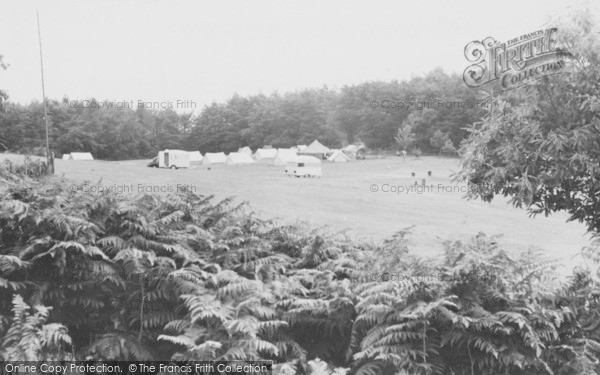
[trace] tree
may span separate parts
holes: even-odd
[[[439,154],[441,155],[442,150],[449,140],[451,142],[449,137],[447,133],[442,133],[440,129],[436,130],[434,134],[429,140],[430,145],[434,148],[438,150]]]
[[[2,102],[8,99],[8,94],[7,96],[6,92],[1,89],[0,90],[0,110],[2,110]],[[6,64],[3,60],[3,55],[0,55],[0,70],[5,70],[8,68],[8,64]]]
[[[458,152],[457,151],[454,145],[451,140],[452,139],[446,139],[444,144],[440,151],[440,153],[443,153],[449,155],[454,155]]]
[[[454,144],[458,144],[468,135],[462,127],[479,119],[481,110],[477,108],[462,108],[458,110],[451,105],[454,101],[474,102],[476,95],[465,86],[457,74],[449,75],[438,68],[422,77],[414,77],[407,81],[368,82],[335,90],[326,87],[309,89],[281,94],[242,96],[235,94],[225,102],[208,104],[197,114],[179,114],[171,109],[136,108],[136,103],[121,103],[91,98],[73,102],[65,97],[62,101],[50,100],[48,117],[52,120],[49,137],[57,153],[76,151],[90,151],[98,159],[120,159],[149,157],[166,148],[208,151],[234,151],[243,146],[257,148],[267,144],[283,147],[309,143],[318,138],[328,146],[336,148],[347,142],[354,143],[360,140],[371,148],[394,148],[399,124],[409,125],[415,138],[402,148],[418,147],[427,152],[431,150],[430,139],[436,130],[449,134]],[[0,150],[8,149],[25,153],[44,142],[43,107],[38,101],[27,105],[8,103],[1,109],[2,101],[8,96],[0,90]],[[0,70],[7,66],[0,61]],[[378,103],[374,108],[370,104],[374,101]]]
[[[8,96],[5,91],[4,91],[0,89],[0,112],[4,110],[3,109],[2,102],[6,100]],[[1,143],[7,141],[1,137],[0,138],[0,151],[4,151],[8,149],[8,147],[5,143]],[[7,64],[3,62],[3,57],[4,56],[0,55],[0,70],[6,70],[7,68]]]
[[[412,127],[408,124],[404,124],[398,129],[397,134],[395,138],[396,142],[402,151],[406,150],[415,142],[416,138],[413,131],[412,132]]]
[[[517,207],[526,206],[533,215],[542,213],[546,215],[556,211],[566,211],[571,215],[570,220],[577,220],[585,223],[591,232],[600,235],[600,105],[600,29],[592,11],[580,8],[566,19],[554,21],[554,26],[558,27],[558,43],[563,45],[572,55],[561,73],[545,77],[515,90],[492,97],[494,101],[482,123],[470,128],[470,137],[460,150],[463,156],[462,169],[455,178],[471,183],[470,197],[477,197],[489,202],[497,193],[511,198],[511,202]]]

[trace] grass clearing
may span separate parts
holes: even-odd
[[[234,166],[214,165],[210,169],[198,163],[187,169],[178,170],[146,168],[147,160],[121,161],[55,161],[57,175],[70,179],[78,184],[88,181],[84,189],[92,189],[95,184],[130,194],[149,192],[175,192],[185,186],[200,194],[213,194],[218,198],[233,196],[239,201],[248,201],[256,212],[266,218],[277,218],[282,223],[306,221],[313,226],[326,227],[332,230],[347,230],[351,236],[377,240],[383,239],[404,228],[413,226],[411,239],[414,251],[424,256],[439,255],[444,240],[463,240],[481,231],[489,235],[502,234],[501,242],[507,251],[522,251],[531,246],[536,246],[546,250],[550,257],[559,258],[563,264],[571,266],[581,260],[577,255],[583,247],[588,245],[590,238],[582,224],[574,222],[566,223],[568,214],[557,213],[549,217],[530,218],[526,211],[510,207],[504,198],[497,198],[490,204],[479,201],[468,201],[463,198],[465,187],[451,183],[449,176],[459,167],[456,159],[428,157],[406,159],[391,157],[385,159],[360,161],[345,163],[323,163],[323,177],[319,179],[287,177],[282,168],[264,164]],[[430,188],[419,191],[407,189],[417,181],[420,185],[423,177]],[[432,177],[427,177],[427,171],[432,171]],[[417,176],[410,177],[413,170]]]

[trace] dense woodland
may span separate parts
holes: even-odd
[[[450,138],[455,148],[468,135],[464,128],[479,120],[485,111],[476,92],[466,87],[458,75],[448,75],[439,68],[424,76],[400,82],[370,82],[335,90],[326,87],[282,94],[260,95],[245,97],[235,95],[224,103],[214,103],[203,108],[197,116],[190,114],[179,114],[172,110],[157,110],[104,107],[88,102],[73,106],[68,98],[49,101],[50,145],[56,155],[76,151],[90,151],[96,158],[109,160],[153,157],[159,149],[175,149],[199,150],[203,152],[234,151],[243,146],[249,146],[254,149],[267,145],[286,147],[310,143],[316,139],[333,148],[362,140],[370,148],[398,148],[394,138],[402,125],[409,125],[416,138],[411,148],[418,148],[425,152],[438,153],[442,147],[433,137],[438,130],[438,137]],[[0,151],[7,149],[14,152],[43,154],[45,139],[42,102],[34,102],[26,106],[8,102],[3,103],[0,112]],[[376,109],[370,106],[372,99],[381,104]],[[454,102],[466,102],[465,108],[459,108]],[[402,102],[406,108],[396,108]],[[10,66],[5,73],[10,74]]]

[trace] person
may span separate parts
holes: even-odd
[[[397,150],[396,154],[399,158],[400,155],[400,152],[398,151]]]
[[[403,160],[404,162],[407,154],[406,150],[403,150],[402,152],[403,158]]]

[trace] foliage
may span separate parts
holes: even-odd
[[[441,154],[443,148],[449,149],[449,148],[453,147],[452,142],[450,139],[448,134],[444,133],[442,133],[439,129],[434,132],[434,133],[432,137],[430,138],[429,142],[431,146],[439,151],[439,154]]]
[[[145,195],[131,199],[109,192],[87,193],[65,189],[66,182],[56,178],[10,181],[0,197],[0,351],[5,358],[85,358],[112,360],[179,359],[202,360],[215,359],[272,359],[282,374],[336,373],[385,374],[400,370],[410,374],[579,373],[598,371],[600,310],[597,275],[579,272],[564,287],[552,280],[552,263],[545,260],[539,251],[531,251],[514,260],[503,251],[497,238],[479,235],[468,242],[447,242],[444,257],[424,260],[410,253],[409,228],[381,243],[358,242],[340,233],[317,232],[303,225],[283,226],[259,218],[227,200],[215,202],[209,197],[186,193],[165,196]]]
[[[47,165],[46,160],[34,159],[30,155],[26,155],[21,162],[12,162],[8,159],[4,160],[0,165],[0,176],[7,176],[12,175],[33,177],[34,178],[39,177],[50,174],[50,169]]]
[[[444,144],[439,152],[447,155],[455,155],[457,154],[457,150],[456,148],[450,139],[446,139]]]
[[[2,111],[3,107],[3,101],[7,100],[8,99],[8,95],[7,94],[4,90],[0,89],[0,111]],[[8,66],[3,60],[3,55],[0,55],[0,71],[5,70],[9,67]],[[5,146],[0,143],[0,146],[2,146],[5,148],[7,147]]]
[[[66,97],[61,100],[49,100],[50,146],[57,156],[67,153],[81,151],[91,152],[95,158],[112,160],[154,157],[159,150],[170,149],[199,150],[203,152],[233,152],[244,145],[254,149],[270,144],[274,147],[286,147],[310,143],[316,139],[333,148],[363,140],[367,147],[377,149],[394,147],[398,128],[412,128],[413,137],[403,148],[407,150],[413,144],[427,152],[440,150],[431,147],[429,140],[437,129],[449,135],[455,145],[468,135],[462,128],[479,120],[483,112],[480,108],[454,108],[443,104],[457,102],[476,102],[478,94],[469,90],[457,74],[449,75],[438,68],[422,77],[415,77],[403,82],[369,82],[334,90],[324,87],[280,94],[243,96],[234,95],[225,102],[208,104],[196,116],[189,113],[178,114],[171,109],[148,109],[136,102],[115,102],[93,98],[74,101]],[[34,102],[27,105],[6,102],[0,114],[0,150],[8,149],[13,152],[32,153],[45,140],[42,103]],[[368,105],[372,100],[385,101],[402,101],[407,107],[401,110],[390,108],[372,108]]]
[[[397,134],[395,138],[396,142],[401,150],[406,150],[415,142],[416,138],[414,134],[410,125],[409,124],[405,124],[399,128]]]
[[[497,194],[509,196],[515,206],[528,208],[533,215],[564,211],[570,213],[570,219],[584,222],[592,233],[598,234],[600,230],[600,179],[600,145],[598,136],[600,128],[600,30],[591,10],[579,9],[568,19],[555,21],[554,26],[558,27],[558,42],[574,56],[567,60],[564,70],[559,74],[548,76],[512,91],[502,93],[490,98],[493,102],[483,122],[470,128],[470,136],[463,144],[462,151],[462,170],[456,177],[478,188],[471,189],[471,196],[490,201]]]
[[[258,218],[244,206],[187,192],[174,195],[121,196],[108,191],[97,193],[67,190],[67,182],[53,177],[37,181],[0,172],[3,186],[0,192],[0,359],[197,360],[273,360],[281,374],[472,374],[594,374],[600,372],[600,274],[589,270],[576,270],[568,281],[557,279],[553,264],[536,248],[515,257],[504,251],[498,238],[480,234],[465,242],[445,242],[443,256],[425,260],[410,253],[410,228],[381,243],[360,242],[339,233],[320,232],[300,225],[283,226]],[[456,77],[435,71],[407,82],[371,83],[343,88],[339,94],[326,88],[282,95],[231,98],[227,103],[208,106],[197,119],[165,111],[71,108],[67,100],[51,105],[54,143],[65,149],[88,148],[105,157],[139,156],[190,141],[207,148],[233,149],[244,144],[285,146],[310,140],[316,134],[325,135],[331,144],[362,138],[370,147],[388,147],[404,128],[414,132],[415,156],[430,147],[449,150],[463,138],[455,128],[476,117],[477,110],[460,115],[447,106],[393,112],[358,106],[402,92],[411,101],[423,103],[440,94],[470,97],[455,85]],[[558,28],[574,58],[564,73],[496,97],[484,122],[471,128],[469,142],[463,142],[464,170],[457,176],[477,186],[473,194],[490,201],[495,193],[511,196],[515,205],[527,205],[534,214],[565,210],[597,233],[600,228],[598,209],[600,75],[598,30],[587,12]],[[8,105],[0,118],[2,141],[20,147],[34,147],[39,137],[40,104]],[[585,254],[598,264],[600,242],[596,241]]]
[[[31,307],[25,303],[20,295],[15,295],[12,302],[13,306],[12,311],[13,315],[7,330],[0,345],[0,359],[15,361],[48,361],[71,360],[75,359],[68,350],[72,343],[66,327],[58,323],[44,324],[48,318],[51,308],[40,306]]]
[[[407,270],[400,279],[365,284],[357,290],[360,301],[357,305],[359,313],[353,328],[353,342],[358,349],[354,357],[357,374],[384,373],[395,368],[402,368],[413,374],[498,374],[552,373],[552,369],[546,358],[550,354],[548,348],[559,343],[559,331],[564,321],[572,319],[571,310],[553,305],[552,298],[558,287],[549,287],[548,272],[551,268],[547,262],[540,262],[540,253],[532,251],[523,255],[518,259],[512,259],[498,246],[497,239],[480,234],[467,243],[446,243],[444,262],[426,270],[421,269]]]

